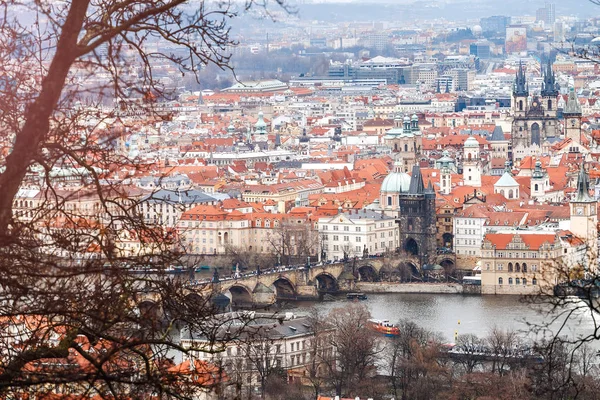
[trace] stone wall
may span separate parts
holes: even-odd
[[[462,285],[453,283],[383,283],[379,282],[375,283],[369,282],[358,282],[356,285],[356,290],[368,293],[411,293],[458,294],[463,293],[463,289]]]
[[[458,269],[463,269],[471,271],[473,270],[479,260],[479,258],[474,256],[464,255],[457,255],[456,258],[456,265]]]
[[[307,300],[318,299],[319,297],[318,291],[314,285],[310,286],[306,286],[305,285],[301,286],[297,286],[297,296],[298,300]]]

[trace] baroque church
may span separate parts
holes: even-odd
[[[385,144],[390,147],[395,155],[396,160],[401,160],[402,164],[402,171],[407,172],[412,170],[413,166],[417,165],[418,161],[422,151],[422,135],[418,123],[418,115],[413,115],[412,117],[404,116],[397,114],[394,120],[394,127],[388,130],[384,138]]]
[[[556,81],[550,60],[542,69],[543,79],[542,89],[540,95],[530,97],[529,89],[522,63],[519,67],[513,89],[512,100],[513,121],[512,126],[512,155],[513,161],[518,161],[527,156],[537,156],[548,153],[552,145],[559,140],[561,135],[557,113],[557,99],[559,92],[559,86]]]

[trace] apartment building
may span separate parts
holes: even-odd
[[[322,245],[322,250],[327,260],[339,260],[347,257],[362,256],[365,250],[371,255],[394,251],[398,246],[399,230],[394,218],[374,211],[364,209],[347,212],[340,212],[332,217],[323,217],[318,220],[318,230]]]

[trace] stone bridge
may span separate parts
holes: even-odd
[[[345,262],[340,262],[329,264],[295,267],[282,267],[277,269],[264,271],[257,275],[256,272],[246,273],[239,277],[223,277],[217,282],[205,281],[190,283],[190,295],[199,292],[203,296],[209,296],[216,293],[221,293],[230,298],[233,305],[244,306],[272,305],[276,300],[315,300],[326,294],[354,291],[356,287],[356,282],[365,281],[371,282],[408,280],[412,277],[422,275],[423,269],[418,258],[410,255],[395,256],[359,259],[351,259]],[[435,256],[436,263],[443,267],[454,267],[455,259],[453,254],[443,254]],[[151,295],[144,302],[152,302]]]
[[[380,281],[400,280],[422,275],[423,270],[417,257],[405,255],[401,257],[397,256],[376,258],[354,259],[344,262],[297,268],[289,267],[281,268],[277,271],[265,271],[258,275],[251,273],[238,278],[226,277],[217,284],[205,285],[203,291],[216,291],[229,295],[233,304],[271,304],[278,300],[312,300],[318,298],[327,293],[349,292],[355,290],[355,283],[361,281],[375,282]],[[444,268],[456,266],[453,254],[441,254],[436,257],[436,264]]]

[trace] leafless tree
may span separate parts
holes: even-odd
[[[597,249],[584,245],[572,256],[567,256],[557,259],[549,259],[542,263],[538,279],[539,283],[537,293],[523,297],[523,300],[542,312],[545,317],[542,322],[529,324],[530,331],[550,338],[536,344],[537,350],[544,357],[543,369],[539,379],[546,379],[541,382],[537,380],[537,388],[543,388],[548,396],[559,398],[572,390],[580,390],[576,383],[582,379],[580,373],[577,369],[580,355],[588,346],[600,340],[600,326],[597,315],[600,310],[598,299],[598,282],[600,282],[600,273],[595,266],[597,262]],[[579,324],[582,319],[592,323],[590,328],[572,330],[573,326]]]
[[[478,367],[482,365],[482,359],[476,354],[481,352],[481,348],[484,344],[484,340],[473,334],[462,334],[464,335],[459,335],[455,347],[461,351],[461,356],[456,358],[456,363],[461,366],[467,374],[474,372]]]
[[[485,340],[485,342],[490,352],[496,356],[492,359],[491,372],[494,373],[503,374],[509,370],[514,368],[518,359],[512,356],[512,352],[522,343],[522,340],[514,330],[503,330],[496,326],[494,326]]]
[[[274,338],[266,332],[257,332],[253,335],[252,339],[241,344],[240,349],[252,374],[255,374],[260,387],[261,398],[265,398],[267,382],[271,376],[281,369],[281,364],[278,365],[277,359],[281,363],[281,355],[278,356]]]
[[[376,362],[383,349],[375,332],[368,327],[369,311],[363,306],[354,304],[347,307],[333,309],[329,314],[327,319],[334,329],[333,333],[327,336],[326,347],[331,348],[331,352],[326,351],[320,356],[326,369],[329,383],[335,388],[336,395],[342,396],[350,394],[360,386],[362,380],[369,378],[376,373]]]
[[[283,219],[278,226],[272,229],[267,239],[270,246],[283,266],[298,262],[305,262],[309,257],[313,257],[317,255],[318,247],[318,234],[309,221],[288,219]]]
[[[228,69],[229,55],[225,49],[234,43],[229,34],[228,21],[255,4],[252,0],[238,8],[229,2],[188,4],[183,0],[81,0],[68,2],[13,0],[0,3],[0,127],[0,324],[0,394],[4,397],[37,396],[59,392],[86,397],[140,398],[153,395],[191,399],[222,379],[220,371],[194,361],[186,374],[168,360],[172,351],[185,351],[172,336],[175,326],[190,326],[211,337],[214,332],[209,322],[216,311],[209,299],[197,290],[164,275],[165,267],[181,263],[175,230],[147,221],[139,210],[146,195],[123,184],[126,177],[155,170],[154,160],[146,161],[121,151],[128,131],[138,123],[156,122],[171,116],[157,101],[173,94],[155,77],[155,65],[169,65],[184,74],[194,74],[210,63]],[[119,101],[119,108],[105,108],[111,98]],[[141,269],[154,274],[132,274]],[[152,307],[137,307],[145,302]]]
[[[443,387],[440,383],[448,380],[448,372],[445,366],[441,363],[440,350],[441,341],[435,334],[420,327],[412,321],[404,320],[398,324],[400,332],[399,336],[391,338],[386,350],[386,356],[392,392],[396,399],[419,399],[436,398]]]
[[[308,361],[306,368],[306,378],[314,390],[314,397],[317,399],[321,391],[327,384],[328,380],[328,363],[330,363],[333,355],[328,336],[332,333],[332,327],[327,321],[324,315],[314,308],[309,311],[309,320],[310,328],[314,334],[313,339],[309,342]]]

